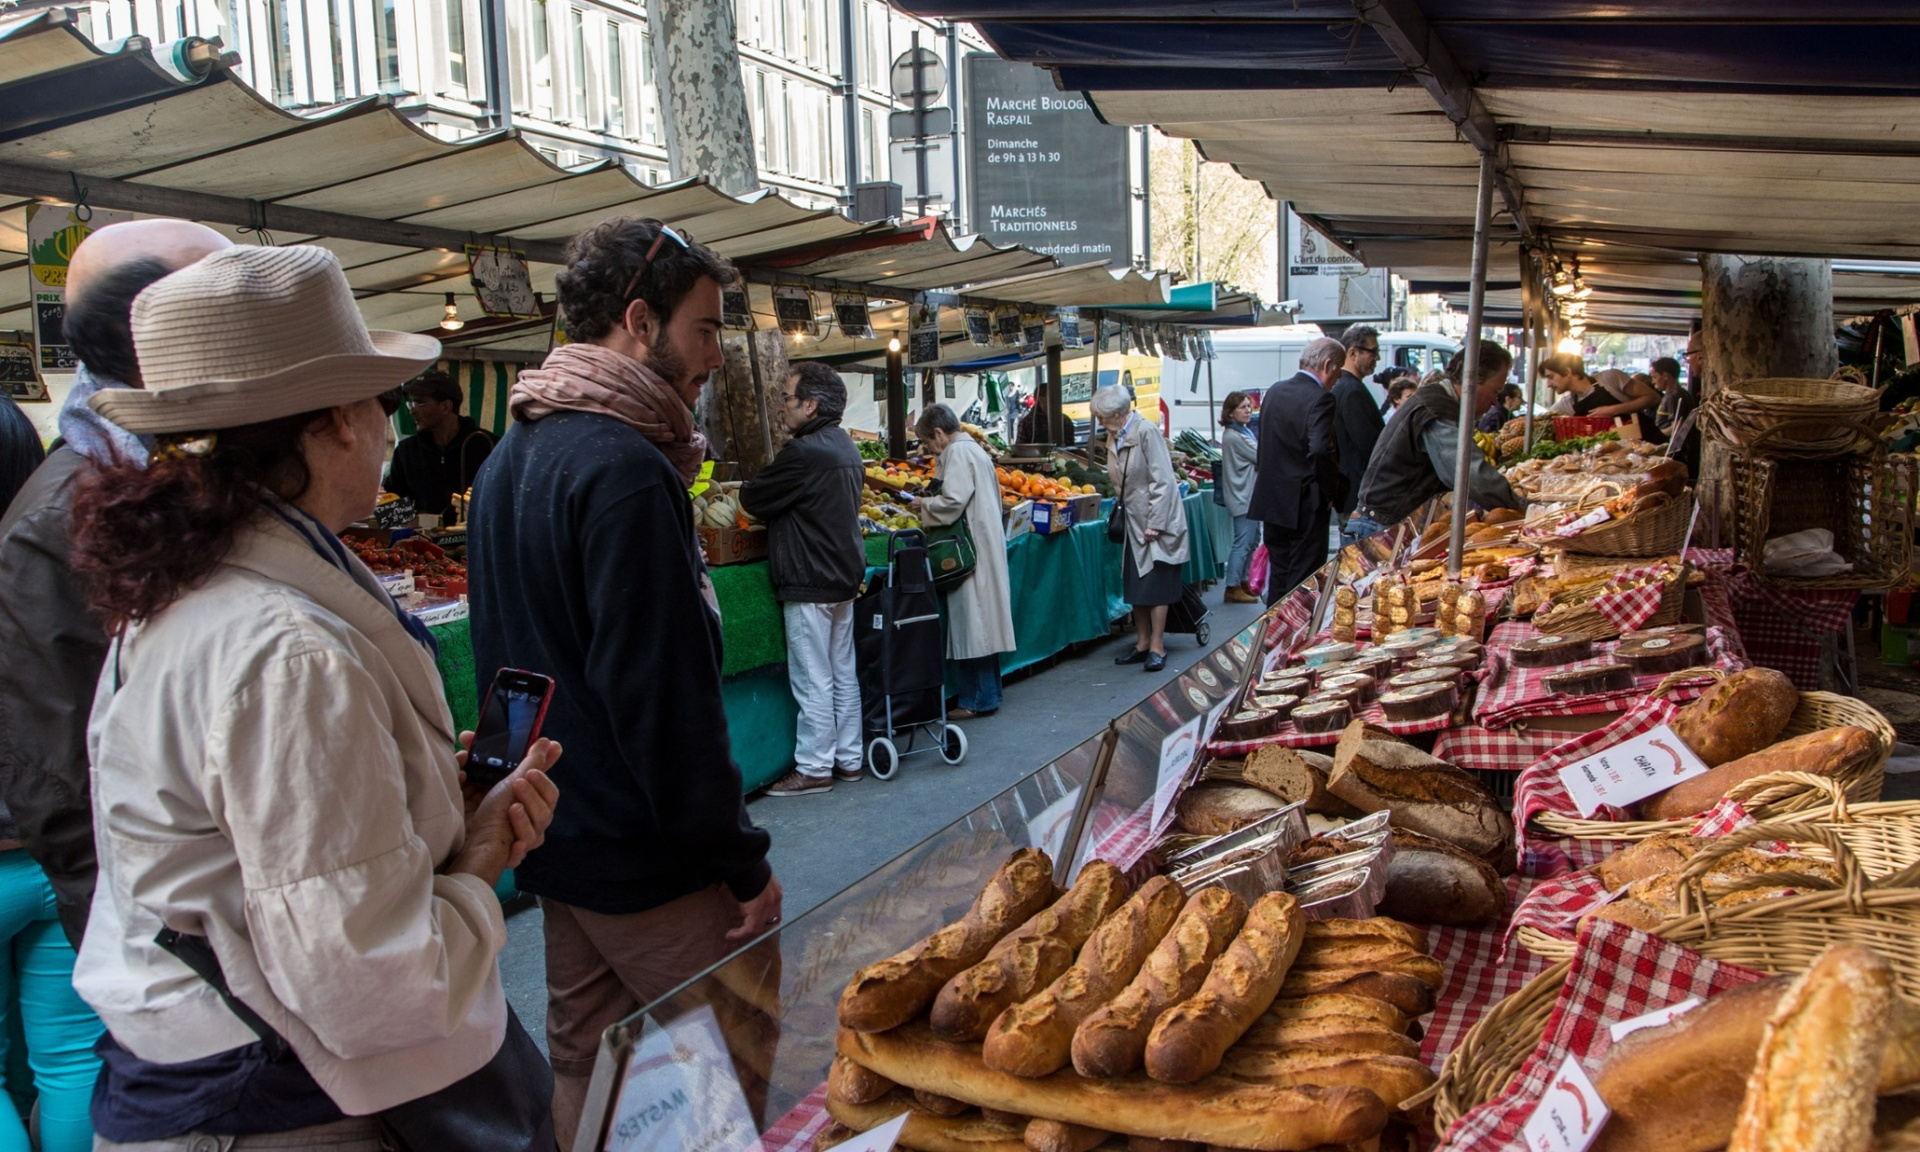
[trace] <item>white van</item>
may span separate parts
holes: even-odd
[[[1215,360],[1211,362],[1212,381],[1210,401],[1207,363],[1189,361],[1162,360],[1160,396],[1172,434],[1191,428],[1211,438],[1218,438],[1218,402],[1235,389],[1263,394],[1272,385],[1297,373],[1300,355],[1307,344],[1325,334],[1317,324],[1214,331]],[[1382,351],[1379,370],[1400,365],[1420,374],[1443,367],[1460,346],[1459,342],[1438,334],[1415,332],[1381,332],[1379,339]],[[1385,403],[1384,389],[1368,378],[1367,385],[1377,402]]]

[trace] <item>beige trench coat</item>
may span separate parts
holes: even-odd
[[[951,525],[964,516],[973,536],[978,556],[975,574],[948,595],[949,625],[946,654],[953,659],[968,659],[1010,652],[1017,648],[1011,612],[1010,578],[1007,563],[1001,491],[991,458],[969,434],[958,433],[938,458],[936,473],[942,484],[942,494],[918,501],[921,522],[929,528]]]
[[[1167,444],[1158,426],[1136,416],[1108,455],[1107,470],[1125,510],[1127,545],[1137,572],[1145,575],[1156,561],[1184,566],[1189,556],[1187,522]],[[1161,533],[1150,545],[1144,536],[1150,526]]]

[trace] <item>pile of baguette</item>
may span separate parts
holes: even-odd
[[[1732,989],[1666,1024],[1634,1032],[1608,1049],[1592,1079],[1612,1113],[1591,1149],[1598,1152],[1851,1152],[1920,1147],[1920,1098],[1897,1095],[1920,1089],[1920,1011],[1898,994],[1889,963],[1862,943],[1834,945],[1800,976],[1780,976]]]
[[[901,953],[856,972],[840,999],[837,1057],[828,1079],[828,1108],[835,1122],[816,1143],[823,1148],[907,1113],[900,1145],[923,1152],[1087,1152],[1103,1146],[1135,1152],[1206,1152],[1220,1150],[1373,1149],[1390,1122],[1418,1123],[1396,1107],[1433,1083],[1408,1030],[1432,1005],[1445,975],[1417,929],[1387,919],[1306,922],[1293,896],[1269,892],[1250,906],[1229,891],[1210,887],[1189,895],[1164,876],[1131,890],[1122,873],[1104,862],[1089,863],[1066,893],[1057,892],[1045,854],[1023,849],[1002,865],[965,916]]]
[[[1377,911],[1395,919],[1451,926],[1475,926],[1496,921],[1505,906],[1503,877],[1515,870],[1514,828],[1506,806],[1473,776],[1362,720],[1354,720],[1342,734],[1333,755],[1273,746],[1261,748],[1241,762],[1209,764],[1200,781],[1177,801],[1177,819],[1184,832],[1209,836],[1226,834],[1295,801],[1303,802],[1316,831],[1338,836],[1339,821],[1379,811],[1390,812],[1394,843],[1386,895]]]

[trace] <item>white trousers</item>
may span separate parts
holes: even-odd
[[[799,709],[796,740],[796,766],[804,775],[827,776],[837,767],[846,772],[858,771],[861,765],[861,697],[855,669],[853,601],[834,603],[787,603],[783,605],[791,690]]]

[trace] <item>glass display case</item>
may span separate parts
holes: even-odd
[[[1380,570],[1403,561],[1437,510],[1430,506],[1393,530],[1340,550],[1319,572],[1185,671],[1097,733],[877,870],[605,1032],[573,1152],[804,1152],[825,1124],[824,1082],[834,1051],[840,993],[857,969],[901,951],[963,914],[999,866],[1017,849],[1039,848],[1055,861],[1056,881],[1065,883],[1093,858],[1144,871],[1148,852],[1173,821],[1175,799],[1200,770],[1211,730],[1252,679],[1297,651],[1323,626],[1336,583],[1365,589]]]

